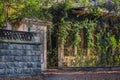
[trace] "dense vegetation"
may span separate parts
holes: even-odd
[[[62,3],[55,5],[53,5],[50,9],[51,14],[53,15],[52,17],[53,27],[52,38],[52,42],[54,46],[52,48],[56,49],[60,45],[58,44],[66,46],[65,47],[64,52],[65,56],[69,56],[68,60],[62,62],[67,66],[109,66],[116,66],[120,65],[120,35],[119,37],[120,31],[119,33],[120,27],[120,18],[119,7],[118,3],[109,4],[109,5],[105,3],[101,3],[101,4],[97,6],[93,6],[89,4],[89,11],[83,15],[73,15],[71,11],[75,9],[76,5],[70,5],[69,6],[70,2],[65,2],[67,3]],[[77,47],[77,54],[74,54],[74,47]],[[52,54],[54,54],[50,57],[57,55],[53,50]],[[108,12],[109,12],[107,15],[105,14]],[[53,62],[51,63],[54,63],[54,59]],[[56,39],[56,44],[55,42]],[[112,10],[111,8],[112,6]]]
[[[55,63],[54,65],[57,65],[57,49],[60,45],[65,46],[65,56],[71,56],[75,58],[71,61],[69,66],[116,66],[120,65],[120,14],[120,1],[118,0],[114,0],[110,3],[105,3],[104,0],[98,0],[98,3],[91,4],[88,0],[65,0],[64,2],[58,3],[54,2],[54,0],[44,0],[46,1],[40,0],[1,0],[0,3],[0,26],[5,26],[5,22],[8,20],[14,19],[18,19],[18,20],[25,17],[31,18],[35,18],[39,19],[52,21],[53,24],[51,28],[49,29],[48,34],[48,57],[49,55],[48,59],[48,65]],[[81,7],[88,8],[86,12],[83,14],[74,14],[73,15],[72,10],[77,10],[75,9],[79,7]],[[73,54],[74,52],[74,47],[77,47],[77,54]],[[69,62],[64,62],[65,66]],[[71,49],[72,47],[72,50],[68,50]]]

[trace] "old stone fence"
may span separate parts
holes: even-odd
[[[34,76],[39,76],[41,73],[41,63],[43,62],[42,57],[44,56],[42,56],[44,52],[43,50],[44,50],[42,38],[41,40],[40,37],[43,38],[43,36],[38,33],[32,32],[13,31],[9,30],[4,30],[0,29],[0,77],[17,77]]]

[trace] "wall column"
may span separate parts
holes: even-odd
[[[42,56],[41,56],[43,60],[42,61],[41,66],[41,70],[44,71],[47,69],[47,26],[44,26],[43,29],[43,52]]]
[[[60,45],[59,47],[58,45],[58,68],[62,68],[63,66],[64,54],[64,45]]]

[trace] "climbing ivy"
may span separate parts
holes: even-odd
[[[72,26],[72,32],[71,32],[73,36],[73,45],[78,46],[81,40],[80,33],[80,29],[82,29],[84,27],[79,24],[81,23],[77,21],[73,23]]]
[[[57,15],[55,18],[53,15],[53,21],[55,21],[55,25],[56,24],[58,25],[53,27],[59,27],[58,32],[59,30],[58,34],[61,35],[61,42],[64,46],[65,45],[67,38],[67,36],[71,37],[71,40],[73,40],[67,43],[73,42],[70,45],[79,46],[81,41],[81,30],[84,29],[85,31],[84,36],[86,43],[85,42],[86,48],[91,49],[90,55],[92,55],[90,60],[86,58],[85,58],[86,60],[84,61],[85,65],[94,66],[107,66],[117,64],[119,64],[119,62],[118,62],[120,59],[115,57],[115,59],[113,59],[116,54],[114,54],[116,50],[118,41],[117,39],[119,39],[116,34],[113,33],[114,28],[110,27],[114,25],[112,22],[113,21],[107,21],[107,19],[105,19],[101,16],[104,16],[104,14],[100,14],[109,11],[106,7],[102,6],[96,6],[98,7],[90,6],[91,9],[88,13],[92,14],[94,16],[89,16],[89,15],[84,16],[76,17],[72,15],[69,18],[67,11],[66,11],[67,9],[69,10],[68,6],[64,4],[64,6],[65,7],[61,9],[61,7],[57,7],[56,10],[58,9],[58,14],[64,14],[63,16],[59,15],[61,16]],[[77,56],[77,61],[75,62],[79,61],[78,55]],[[117,61],[117,63],[113,63],[116,61]],[[86,56],[85,54],[82,56]],[[63,4],[61,4],[59,5],[63,5]],[[96,59],[96,61],[93,60]],[[81,66],[81,64],[78,65]],[[67,8],[65,8],[66,6]],[[85,17],[87,16],[87,18]],[[75,64],[77,64],[76,62]],[[71,6],[70,7],[71,9]]]
[[[81,22],[83,27],[86,29],[86,35],[87,43],[87,47],[90,48],[94,47],[94,41],[93,37],[94,39],[93,34],[94,30],[97,23],[97,22],[90,20],[86,19],[88,20],[84,20],[86,21]]]
[[[82,36],[83,36],[85,41],[84,45],[86,45],[85,49],[86,48],[89,48],[93,50],[94,51],[90,53],[93,55],[96,55],[97,53],[97,57],[96,57],[99,63],[98,65],[102,65],[102,63],[104,63],[103,65],[109,65],[113,64],[110,62],[114,62],[117,61],[116,64],[119,64],[120,58],[117,57],[117,59],[116,59],[116,55],[119,55],[117,54],[113,54],[117,52],[114,51],[118,51],[118,53],[120,53],[119,49],[120,45],[120,26],[116,26],[115,28],[115,23],[111,19],[107,19],[105,16],[108,16],[110,15],[105,15],[106,14],[106,13],[111,12],[111,13],[115,11],[114,16],[116,15],[116,17],[120,17],[120,12],[118,11],[120,7],[120,3],[119,0],[112,0],[112,5],[109,5],[116,9],[115,10],[108,6],[106,8],[106,4],[102,1],[104,0],[98,0],[98,4],[99,3],[102,5],[95,6],[90,4],[89,1],[90,0],[65,0],[64,2],[58,3],[54,2],[54,0],[44,0],[46,1],[40,0],[8,0],[9,5],[7,5],[7,9],[9,9],[11,8],[13,12],[11,13],[8,11],[4,10],[5,7],[4,2],[6,0],[1,0],[0,3],[3,3],[1,4],[0,5],[0,26],[4,26],[4,23],[7,19],[22,18],[26,17],[31,18],[35,18],[43,20],[51,21],[53,24],[51,28],[52,32],[52,36],[54,36],[56,42],[52,42],[53,46],[56,45],[60,44],[65,45],[67,41],[70,41],[72,46],[79,46],[82,41],[81,35]],[[75,9],[73,8],[78,7],[81,6],[82,8],[87,6],[88,10],[87,13],[81,16],[79,16],[72,14],[71,9]],[[80,34],[83,33],[80,31],[85,30],[84,32],[84,36]],[[92,64],[92,60],[90,61],[84,61],[86,62]],[[114,59],[115,60],[111,59],[114,58],[110,56],[115,56]],[[76,5],[76,3],[77,1],[79,6]],[[55,46],[55,48],[56,50],[58,46]],[[117,29],[117,32],[113,31]],[[96,63],[95,65],[97,65],[97,60]],[[66,40],[69,39],[70,36],[70,40]],[[57,52],[52,51],[55,53]],[[111,18],[114,19],[114,18],[115,17]],[[120,19],[116,20],[119,21],[119,20]],[[86,56],[85,53],[84,56]],[[107,59],[109,58],[110,60]]]

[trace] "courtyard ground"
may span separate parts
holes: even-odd
[[[105,71],[101,70],[103,71],[69,71],[61,70],[54,69],[50,70],[44,71],[42,76],[40,77],[33,77],[19,78],[1,78],[0,80],[120,80],[120,71],[108,71],[110,70]]]

